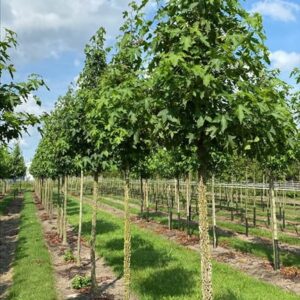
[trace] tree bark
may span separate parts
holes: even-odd
[[[140,184],[141,200],[141,204],[140,209],[141,217],[143,217],[144,211],[144,188],[142,175],[140,175]]]
[[[274,269],[276,270],[280,269],[279,249],[278,236],[277,222],[276,213],[276,200],[274,194],[274,179],[272,175],[270,175],[269,190],[271,208],[271,212],[272,216],[271,220],[272,228],[273,250],[273,257]]]
[[[212,184],[211,188],[212,198],[212,214],[213,236],[213,247],[216,248],[217,246],[217,241],[216,224],[216,219],[215,202],[215,193],[214,189],[215,187],[215,177],[216,176],[212,175]]]
[[[130,288],[131,276],[130,272],[131,254],[131,236],[130,221],[129,200],[129,172],[128,167],[125,171],[124,193],[124,300],[129,300],[130,298]]]
[[[83,198],[83,183],[84,177],[83,170],[81,170],[80,183],[80,191],[79,214],[78,234],[77,245],[77,266],[80,266],[81,264],[81,241],[82,223],[82,216]]]
[[[190,202],[191,198],[190,185],[190,173],[189,173],[186,178],[185,184],[186,190],[185,188],[186,194],[186,215],[187,229],[187,233],[190,237]]]
[[[175,196],[175,202],[177,205],[177,213],[178,221],[180,221],[180,195],[179,193],[180,189],[180,185],[179,178],[177,175],[177,178],[175,180],[174,190]]]
[[[97,287],[96,276],[96,257],[95,253],[96,251],[96,233],[97,213],[97,208],[98,188],[98,173],[94,173],[93,184],[93,208],[91,224],[91,251],[90,255],[91,259],[91,292],[92,296],[94,296],[96,292]]]
[[[198,188],[199,210],[199,227],[200,247],[201,263],[202,299],[205,300],[213,300],[212,279],[212,263],[211,250],[209,240],[209,233],[208,214],[206,193],[205,178],[205,172],[202,170],[198,170]]]
[[[149,194],[148,183],[148,179],[145,179],[144,184],[144,196],[146,207],[146,212],[147,216],[146,217],[148,223],[149,220]]]
[[[63,240],[62,244],[64,245],[67,245],[67,209],[68,191],[68,176],[65,176],[64,189],[64,196],[63,213]]]

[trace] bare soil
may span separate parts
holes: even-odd
[[[11,201],[6,208],[6,212],[4,216],[0,216],[0,299],[5,299],[9,288],[12,284],[13,274],[13,269],[12,265],[14,258],[16,248],[17,244],[20,220],[20,214],[22,207],[22,195],[16,197],[16,199]]]
[[[75,257],[76,256],[77,250],[77,235],[70,226],[68,226],[67,235],[68,246],[63,246],[62,242],[57,233],[57,220],[55,214],[51,220],[42,206],[36,199],[36,203],[38,210],[38,217],[40,218],[48,248],[51,255],[56,281],[56,288],[59,295],[59,299],[75,299],[80,300],[93,299],[122,300],[124,291],[123,284],[123,278],[119,278],[114,274],[112,270],[105,262],[103,258],[97,257],[96,266],[98,289],[95,298],[91,296],[89,289],[75,290],[71,287],[71,281],[76,274],[90,276],[91,269],[90,260],[90,248],[88,242],[82,238],[81,243],[81,260],[82,264],[79,268],[75,262],[65,262],[64,257],[65,250],[71,249]],[[137,296],[131,296],[131,300],[137,300]]]

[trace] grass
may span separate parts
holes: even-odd
[[[253,243],[241,239],[237,237],[220,235],[217,240],[224,243],[229,247],[238,251],[245,253],[249,253],[257,257],[265,259],[273,263],[273,250],[271,244]],[[290,252],[284,251],[280,251],[280,259],[283,266],[295,266],[300,268],[300,258],[297,254]],[[234,232],[242,233],[246,232],[244,226],[229,222],[217,222],[219,228],[225,228],[230,230]],[[250,226],[249,231],[250,235],[258,238],[261,237],[272,238],[271,233],[260,228],[251,228]],[[279,237],[280,241],[293,245],[300,245],[300,240],[296,236],[295,238],[279,233]],[[122,204],[115,200],[111,200],[110,198],[102,197],[100,202],[111,206],[118,209],[123,210],[123,204]],[[150,218],[162,224],[167,225],[168,221],[167,217],[160,214],[150,213]],[[175,215],[173,222],[173,228],[182,228],[182,226],[177,220]],[[191,223],[191,227],[193,234],[198,235],[198,226]],[[132,214],[139,214],[139,210],[133,207],[130,210]],[[210,233],[212,237],[212,232],[210,232]]]
[[[9,202],[13,200],[13,196],[9,195],[10,196],[3,196],[5,197],[1,199],[0,202],[0,216],[5,215],[5,212],[7,207],[9,203]]]
[[[194,251],[185,248],[161,236],[159,236],[148,230],[132,225],[132,289],[138,296],[140,300],[173,299],[200,299],[199,261],[200,261],[199,255]],[[246,300],[255,299],[259,300],[270,299],[271,294],[273,300],[280,299],[291,300],[300,298],[296,295],[286,292],[274,286],[259,281],[243,273],[224,264],[213,262],[213,271],[214,299],[231,300]],[[123,221],[105,212],[99,212],[97,224],[97,253],[105,258],[106,262],[113,268],[117,275],[122,275],[123,265]],[[68,211],[69,222],[77,229],[78,217],[79,206],[78,201],[70,196]],[[83,210],[83,234],[86,238],[90,238],[90,224],[92,208],[86,203]]]
[[[13,265],[13,284],[9,291],[9,295],[8,299],[12,300],[30,300],[34,299],[45,300],[53,300],[57,299],[54,282],[53,271],[50,256],[45,244],[40,222],[37,220],[36,209],[31,193],[26,192],[24,196],[24,206],[21,215],[20,229],[19,234],[16,252]]]

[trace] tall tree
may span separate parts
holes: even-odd
[[[149,29],[149,38],[151,62],[149,67],[152,72],[154,106],[158,112],[157,119],[156,134],[171,141],[177,147],[190,147],[197,155],[198,190],[202,291],[203,299],[213,299],[211,252],[209,244],[206,190],[206,183],[208,176],[208,170],[214,151],[224,151],[236,148],[240,152],[253,152],[271,144],[288,112],[285,101],[282,97],[273,98],[276,76],[267,70],[265,65],[269,63],[268,52],[264,44],[265,39],[261,18],[258,14],[251,15],[235,0],[188,1],[184,0],[172,0],[162,4],[154,19],[156,27]]]
[[[110,148],[108,152],[112,154],[115,161],[124,175],[124,208],[125,212],[124,219],[124,270],[125,292],[124,299],[129,299],[130,295],[130,271],[131,249],[130,214],[129,213],[129,174],[133,167],[138,165],[138,162],[143,160],[145,156],[149,154],[149,148],[150,117],[149,100],[146,95],[147,83],[143,66],[141,43],[140,28],[144,23],[141,15],[136,4],[132,1],[131,6],[132,12],[124,12],[125,21],[121,28],[122,36],[120,37],[116,46],[115,53],[104,74],[99,87],[99,100],[96,101],[94,108],[90,115],[99,120],[101,131],[95,122],[93,132],[95,140],[103,142],[105,138]]]
[[[91,270],[92,290],[93,295],[97,289],[96,276],[96,260],[95,256],[96,244],[97,203],[99,194],[98,187],[98,181],[100,173],[107,167],[109,161],[107,147],[104,138],[103,131],[100,138],[95,141],[94,137],[97,131],[104,129],[101,119],[97,121],[97,116],[93,113],[93,109],[99,96],[97,94],[104,71],[105,72],[107,64],[106,59],[106,55],[107,51],[104,47],[105,41],[105,29],[100,27],[85,48],[85,56],[86,56],[84,68],[80,75],[79,81],[78,104],[78,112],[83,123],[73,129],[76,136],[82,135],[77,141],[78,148],[83,147],[78,153],[82,159],[82,169],[84,164],[89,172],[93,173],[93,211],[91,223],[91,262],[92,266]]]

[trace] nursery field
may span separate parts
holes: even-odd
[[[93,1],[32,1],[25,4],[20,0],[4,1],[0,6],[0,300],[190,300],[300,300],[300,69],[296,26],[284,33],[289,23],[298,22],[300,7],[294,0],[258,1],[241,0]],[[20,38],[13,30],[2,27],[2,23],[20,31]],[[281,27],[275,22],[286,22]],[[33,69],[43,72],[39,76]]]

